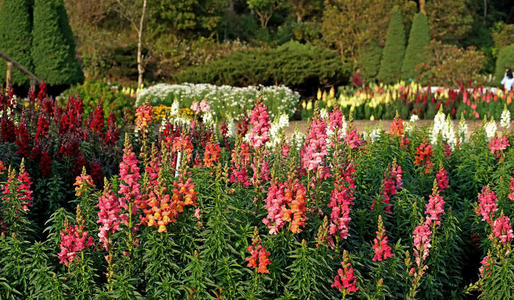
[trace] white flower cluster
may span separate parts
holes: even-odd
[[[453,123],[449,115],[447,119],[441,109],[434,118],[433,127],[430,136],[430,141],[432,145],[436,144],[441,135],[442,140],[448,144],[452,150],[457,144],[457,137],[455,132]]]
[[[290,116],[294,113],[300,99],[300,95],[288,88],[283,86],[271,86],[267,87],[261,86],[251,86],[242,88],[227,86],[217,86],[209,84],[158,84],[142,90],[137,96],[135,105],[138,106],[145,101],[149,101],[153,105],[170,105],[174,100],[178,101],[181,107],[190,107],[193,101],[200,101],[205,99],[209,102],[213,115],[213,119],[224,120],[235,120],[239,119],[254,107],[255,100],[261,95],[264,102],[272,119],[283,114]]]
[[[486,137],[490,140],[495,136],[497,129],[497,125],[495,120],[493,119],[485,123],[484,128],[486,135]]]
[[[500,124],[500,126],[506,129],[509,129],[511,121],[511,118],[510,111],[505,107],[501,115]]]
[[[289,119],[287,115],[286,114],[281,114],[280,118],[274,119],[276,120],[269,125],[271,125],[269,131],[269,138],[270,138],[267,144],[267,146],[273,149],[280,145],[284,136],[284,130],[289,127]]]
[[[419,116],[415,114],[414,114],[412,115],[411,116],[409,122],[405,122],[404,129],[407,133],[412,131],[413,130],[414,130],[416,122],[419,120]]]

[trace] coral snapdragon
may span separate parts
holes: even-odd
[[[492,138],[490,141],[489,146],[491,153],[496,155],[496,158],[500,158],[504,155],[503,152],[509,146],[509,142],[508,137],[504,136],[500,138]]]
[[[439,171],[436,174],[437,187],[442,194],[446,188],[447,189],[449,185],[449,180],[447,172],[443,167],[441,164]]]
[[[414,163],[423,167],[424,168],[424,172],[425,174],[429,174],[433,165],[432,161],[431,163],[431,158],[433,154],[432,146],[425,141],[418,146],[416,150],[415,161]]]
[[[139,181],[141,176],[136,155],[132,150],[132,146],[129,141],[126,135],[124,150],[123,159],[120,163],[120,186],[119,193],[123,196],[119,198],[120,206],[130,214],[135,215],[138,208],[141,208],[145,205],[141,194]]]
[[[204,164],[206,167],[210,167],[214,166],[215,163],[218,162],[221,156],[221,148],[220,150],[219,144],[209,142],[206,146],[204,156]]]
[[[433,193],[429,196],[429,200],[426,206],[426,212],[425,210],[426,218],[425,222],[430,228],[434,225],[441,225],[441,217],[444,213],[444,206],[445,202],[442,196],[441,197],[437,188],[437,180],[434,184]]]
[[[153,108],[151,104],[145,103],[137,108],[135,116],[136,116],[135,122],[136,128],[136,132],[141,133],[142,136],[145,137],[148,135],[148,131],[152,121]]]
[[[269,117],[266,106],[261,102],[259,102],[252,111],[250,117],[250,124],[254,127],[252,127],[248,136],[250,141],[250,145],[255,149],[259,149],[267,143],[269,139],[269,135],[270,123]]]
[[[23,159],[22,161],[17,179],[18,184],[16,189],[19,196],[19,200],[21,201],[21,207],[24,211],[28,211],[30,206],[32,205],[32,199],[33,201],[31,186],[32,184],[31,179],[28,173],[25,169],[24,164]]]
[[[476,206],[475,211],[478,215],[482,216],[482,220],[485,221],[492,226],[493,222],[494,215],[497,209],[497,205],[496,200],[497,196],[494,192],[490,190],[489,186],[485,186],[482,190],[478,197],[478,206]]]
[[[356,277],[354,274],[354,270],[350,264],[348,254],[346,250],[344,250],[343,255],[343,261],[341,262],[342,268],[337,269],[337,274],[334,278],[334,282],[330,287],[336,287],[339,291],[343,293],[343,300],[346,295],[358,291],[359,287],[356,284]]]
[[[84,230],[85,222],[82,218],[80,210],[80,206],[77,206],[77,225],[72,226],[66,223],[64,231],[60,231],[61,241],[60,248],[61,250],[58,254],[59,262],[68,266],[72,263],[78,263],[80,259],[78,253],[94,245],[92,237],[88,236],[88,232]]]
[[[509,192],[510,191],[512,192],[508,194],[508,199],[510,199],[510,201],[514,201],[514,177],[511,177],[510,180]]]
[[[102,194],[99,198],[98,209],[99,207],[98,215],[98,219],[97,223],[101,224],[98,235],[99,239],[103,246],[106,251],[109,251],[110,244],[109,239],[110,235],[114,234],[115,232],[120,230],[120,222],[121,222],[119,201],[116,195],[112,191],[109,182],[105,179],[104,189]]]
[[[264,274],[270,271],[266,268],[271,262],[270,256],[270,252],[265,250],[267,249],[261,244],[257,228],[255,228],[254,233],[252,240],[252,245],[248,246],[248,250],[250,253],[250,257],[248,257],[244,260],[248,261],[248,267],[256,269],[257,273]]]
[[[325,172],[325,158],[328,153],[327,148],[327,131],[326,129],[327,125],[325,121],[316,116],[315,116],[310,125],[310,129],[305,141],[304,147],[301,151],[301,155],[302,167],[307,170],[323,176]]]
[[[382,218],[379,214],[378,225],[378,231],[376,231],[376,235],[372,249],[374,250],[374,254],[373,261],[381,261],[394,256],[391,251],[391,247],[388,244],[388,236],[387,238]]]
[[[514,235],[513,230],[510,223],[510,218],[507,216],[501,216],[495,220],[493,225],[492,228],[494,236],[498,239],[504,244],[510,243],[513,239]]]
[[[349,225],[351,219],[350,215],[351,207],[354,203],[355,199],[354,191],[356,187],[354,178],[355,174],[355,170],[352,164],[348,164],[344,170],[342,176],[334,182],[334,188],[332,191],[328,207],[332,208],[330,218],[331,218],[328,231],[331,235],[336,236],[342,239],[346,239],[348,237]]]

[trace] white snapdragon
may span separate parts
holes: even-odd
[[[296,129],[295,130],[292,136],[291,137],[291,145],[294,146],[297,151],[300,151],[303,146],[305,139],[305,134],[304,134]]]
[[[447,143],[452,150],[454,150],[456,145],[457,145],[457,137],[455,132],[453,123],[449,115],[446,120],[446,123],[442,133],[443,140],[447,142]]]
[[[467,142],[468,140],[468,126],[466,123],[464,118],[462,117],[459,123],[458,130],[458,135],[461,142]]]
[[[412,131],[413,130],[414,130],[416,122],[420,119],[419,118],[416,114],[411,115],[411,116],[409,121],[404,123],[404,131],[407,133]]]
[[[486,136],[489,140],[493,138],[495,136],[497,129],[497,125],[494,119],[491,119],[493,120],[487,122],[484,126],[484,131],[485,129]]]
[[[269,136],[270,138],[268,142],[267,141],[267,146],[273,149],[281,143],[284,130],[289,126],[289,119],[287,115],[283,114],[279,118],[272,123],[270,125]]]
[[[440,109],[439,111],[434,118],[432,130],[430,136],[430,142],[432,145],[436,144],[439,136],[439,134],[443,132],[446,126],[445,118],[445,114]]]
[[[505,107],[501,115],[500,124],[500,126],[506,129],[509,129],[511,121],[511,118],[510,111]]]

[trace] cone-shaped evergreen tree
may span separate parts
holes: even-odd
[[[417,13],[414,18],[409,37],[408,45],[405,54],[402,67],[402,79],[406,80],[411,78],[414,79],[416,75],[415,68],[418,65],[426,61],[428,54],[426,47],[430,44],[430,31],[427,17],[421,13]]]
[[[33,69],[31,54],[31,39],[32,32],[31,9],[30,3],[26,0],[4,0],[0,9],[0,50],[18,62],[29,70]],[[11,77],[13,86],[22,86],[29,84],[29,78],[25,75],[13,67]],[[5,83],[6,69],[6,62],[0,59],[0,79],[3,85]]]
[[[402,63],[405,51],[405,32],[401,14],[399,8],[395,7],[392,12],[392,14],[388,29],[385,46],[383,52],[380,69],[378,76],[379,81],[388,84],[394,83],[400,79]]]
[[[67,14],[62,0],[35,0],[34,9],[33,40],[32,57],[35,67],[35,74],[44,79],[47,84],[52,85],[68,85],[83,81],[83,74],[80,66],[75,57],[75,45],[72,32],[69,24]]]
[[[361,69],[362,78],[366,81],[374,80],[377,76],[379,71],[381,58],[382,54],[382,48],[379,46],[377,41],[374,39],[368,43],[365,47],[360,57],[359,62],[359,66]]]

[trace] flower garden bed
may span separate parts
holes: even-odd
[[[501,123],[490,121],[469,135],[466,122],[455,125],[441,112],[437,113],[431,127],[422,128],[396,118],[387,132],[375,129],[359,134],[339,109],[334,109],[327,115],[314,114],[306,135],[294,133],[289,140],[284,138],[287,118],[271,123],[266,105],[258,102],[249,115],[233,126],[200,121],[211,108],[199,102],[191,108],[194,113],[163,118],[161,124],[154,124],[152,105],[139,106],[133,118],[115,121],[113,115],[106,120],[100,106],[89,115],[84,115],[81,99],[70,98],[65,108],[59,108],[43,91],[31,93],[28,107],[20,106],[11,95],[0,95],[1,164],[0,239],[0,295],[6,298],[61,298],[236,299],[445,298],[473,296],[495,299],[511,298],[514,267],[512,252],[512,224],[514,196],[514,137],[510,121]]]

